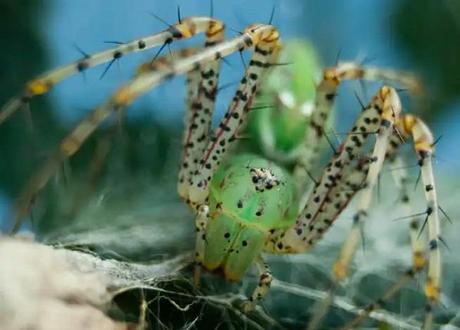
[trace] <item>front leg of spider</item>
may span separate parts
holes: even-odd
[[[186,17],[162,32],[136,39],[126,43],[119,44],[114,48],[91,54],[84,53],[82,58],[63,66],[45,73],[27,82],[22,90],[18,95],[7,102],[0,110],[0,125],[5,121],[19,109],[37,96],[48,93],[54,86],[60,83],[67,78],[85,71],[91,68],[105,63],[109,63],[105,70],[106,72],[114,62],[119,59],[132,53],[145,51],[154,47],[167,45],[176,40],[188,39],[202,32],[207,32],[212,28],[214,24],[222,25],[222,23],[210,17]]]
[[[243,302],[243,312],[248,313],[254,310],[258,302],[264,298],[268,292],[272,282],[273,278],[269,267],[267,263],[266,264],[260,255],[256,260],[255,264],[259,273],[259,279],[258,284],[254,291],[247,301]]]
[[[246,71],[244,75],[229,107],[218,127],[213,133],[200,161],[200,165],[195,172],[191,181],[189,196],[190,201],[195,204],[202,204],[205,200],[209,192],[209,184],[212,178],[212,175],[220,165],[222,160],[228,151],[231,144],[236,140],[235,136],[246,118],[248,110],[252,103],[254,97],[260,84],[260,78],[264,72],[270,65],[273,54],[279,47],[279,37],[278,33],[274,28],[260,34],[260,26],[251,26],[246,31],[250,37],[246,38],[246,47],[254,47],[254,52]]]
[[[161,70],[140,74],[117,90],[105,103],[99,106],[89,113],[86,118],[79,122],[69,134],[62,140],[58,149],[41,167],[30,180],[20,196],[15,217],[15,231],[19,228],[22,221],[27,214],[32,201],[55,173],[61,163],[76,153],[82,145],[106,119],[125,108],[137,99],[161,83],[178,75],[186,74],[213,60],[227,56],[241,49],[251,47],[255,44],[269,43],[268,39],[263,36],[272,35],[273,26],[259,25],[255,30],[253,26],[245,33],[230,40],[219,43],[189,57],[175,62]],[[202,20],[198,18],[191,18],[191,22],[198,20],[201,31],[211,29],[208,31],[219,31],[219,24],[210,24],[208,20]],[[198,27],[192,31],[199,31]],[[193,24],[188,28],[194,28]]]
[[[400,279],[387,290],[382,297],[365,307],[360,315],[348,322],[342,329],[353,329],[373,311],[380,308],[396,294],[402,287],[406,283],[414,279],[416,274],[422,271],[428,264],[428,274],[425,287],[425,293],[428,302],[426,307],[426,311],[423,329],[433,329],[433,315],[432,310],[438,304],[440,297],[441,267],[441,255],[438,243],[443,241],[440,235],[440,225],[438,211],[438,204],[433,171],[432,166],[432,157],[434,150],[434,141],[432,133],[426,124],[419,118],[410,114],[406,114],[397,119],[395,124],[400,134],[406,138],[412,137],[414,147],[418,160],[424,185],[425,198],[427,203],[427,208],[425,214],[424,225],[428,224],[428,232],[429,242],[427,245],[425,240],[419,240],[420,230],[412,226],[410,230],[413,254],[413,265],[402,275]],[[425,250],[428,250],[428,263],[425,256]],[[405,193],[405,188],[403,187],[403,193]]]
[[[197,289],[200,285],[200,281],[201,269],[204,258],[206,247],[206,231],[207,225],[209,221],[209,206],[204,205],[199,208],[195,221],[196,234],[195,251],[194,279],[194,284]]]

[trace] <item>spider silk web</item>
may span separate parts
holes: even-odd
[[[201,289],[193,287],[191,262],[194,243],[194,228],[193,215],[177,197],[175,183],[180,141],[180,133],[163,132],[159,127],[137,128],[134,136],[128,123],[124,131],[115,139],[104,170],[96,184],[90,186],[88,170],[69,171],[47,188],[34,210],[33,227],[40,241],[57,247],[84,253],[105,263],[101,266],[95,267],[96,271],[111,274],[109,284],[111,296],[107,311],[111,317],[157,329],[187,329],[204,328],[235,329],[303,329],[325,299],[332,284],[330,271],[351,222],[353,205],[348,208],[321,242],[308,253],[288,256],[265,255],[272,269],[275,280],[268,295],[256,312],[250,315],[243,315],[238,307],[257,284],[257,276],[253,270],[239,283],[227,283],[219,276],[203,272]],[[411,259],[407,220],[393,220],[405,215],[395,202],[397,194],[390,178],[390,173],[382,173],[380,192],[376,196],[370,219],[364,230],[364,243],[357,253],[350,277],[335,293],[333,306],[326,315],[320,329],[336,328],[352,318],[363,307],[381,296],[389,286],[397,280],[410,265]],[[418,329],[423,319],[425,302],[423,291],[423,275],[418,275],[416,281],[404,287],[401,293],[360,326],[373,328],[383,323],[401,329]],[[444,271],[442,305],[436,312],[436,320],[448,328],[458,326],[460,316],[456,314],[460,304],[458,259],[455,255],[459,244],[456,234],[460,229],[457,222],[450,224],[443,220],[444,237],[451,251],[443,250]],[[441,204],[455,220],[455,183],[441,175],[438,183]],[[414,202],[414,214],[424,209],[422,190],[411,192]],[[141,159],[126,161],[126,151],[132,149],[133,143],[142,144],[135,152]],[[53,200],[53,212],[49,211],[49,200]],[[168,148],[164,149],[166,135]]]

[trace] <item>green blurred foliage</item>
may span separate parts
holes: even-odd
[[[397,14],[394,19],[395,28],[397,32],[396,37],[401,47],[406,51],[417,70],[422,72],[424,80],[430,100],[429,105],[430,112],[426,115],[431,118],[447,110],[447,106],[460,95],[460,66],[458,65],[460,57],[460,1],[444,0],[439,1],[425,0],[404,0],[398,2]]]

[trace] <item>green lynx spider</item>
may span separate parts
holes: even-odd
[[[425,245],[417,241],[417,226],[410,226],[414,260],[413,266],[399,282],[380,300],[366,308],[360,316],[345,327],[352,327],[394,294],[405,281],[412,278],[427,265],[428,275],[425,290],[429,302],[425,324],[426,328],[431,328],[432,318],[430,311],[439,301],[441,270],[441,258],[438,246],[440,235],[437,199],[432,167],[433,137],[427,126],[416,116],[402,113],[400,101],[396,89],[384,85],[363,110],[338,150],[324,169],[323,174],[310,192],[305,190],[308,171],[316,164],[320,143],[324,135],[324,127],[331,112],[338,87],[343,80],[357,79],[393,81],[412,91],[418,90],[417,82],[409,75],[393,71],[346,62],[324,69],[321,81],[317,84],[308,129],[305,133],[304,142],[295,155],[297,165],[293,174],[261,156],[248,154],[226,158],[246,123],[247,115],[267,71],[276,65],[281,46],[278,32],[274,26],[263,24],[250,25],[236,38],[224,40],[224,23],[209,17],[188,17],[160,33],[135,40],[98,53],[86,56],[72,63],[48,72],[26,83],[24,90],[4,106],[0,113],[0,124],[35,96],[47,93],[52,87],[68,77],[100,64],[110,62],[132,53],[190,38],[199,33],[206,33],[205,49],[188,52],[184,50],[177,60],[159,57],[142,66],[134,78],[116,91],[108,101],[95,109],[64,138],[54,156],[47,161],[30,181],[18,203],[15,232],[28,211],[34,198],[56,172],[61,162],[75,154],[86,140],[105,119],[127,107],[135,100],[165,80],[181,74],[187,74],[188,90],[182,162],[180,167],[178,189],[180,195],[196,212],[196,258],[195,281],[198,285],[201,266],[210,270],[221,270],[227,280],[238,281],[254,262],[260,273],[260,282],[243,308],[248,312],[265,296],[269,288],[272,276],[261,256],[262,251],[279,254],[304,252],[318,242],[355,195],[359,200],[352,228],[344,244],[333,270],[336,281],[340,283],[347,275],[347,270],[360,240],[360,229],[367,217],[376,180],[384,162],[401,162],[397,154],[399,146],[412,137],[424,185],[427,204],[426,218],[429,240],[429,258],[425,259]],[[253,54],[235,95],[224,117],[216,129],[212,131],[210,126],[218,87],[218,78],[221,58],[246,49],[251,50]],[[401,191],[405,191],[404,176],[396,178]],[[366,151],[365,146],[372,143],[373,149]],[[403,194],[403,202],[408,202],[407,194]]]

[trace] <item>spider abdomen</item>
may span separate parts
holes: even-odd
[[[259,156],[246,154],[235,157],[218,171],[212,179],[209,204],[210,208],[210,218],[206,232],[206,249],[204,257],[204,266],[212,271],[221,267],[225,276],[228,280],[239,280],[262,250],[265,242],[269,238],[271,230],[291,227],[294,223],[298,205],[296,190],[290,174],[275,164]]]

